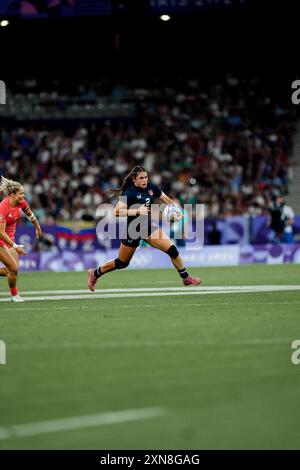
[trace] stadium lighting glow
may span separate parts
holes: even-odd
[[[168,15],[164,14],[165,15],[161,15],[160,18],[162,21],[168,21],[172,18]]]
[[[9,21],[7,20],[4,20],[0,21],[0,26],[3,27],[8,26],[9,25]]]

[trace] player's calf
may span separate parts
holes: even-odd
[[[130,263],[129,262],[125,262],[121,260],[118,258],[116,258],[115,261],[115,269],[123,269],[129,266]]]
[[[170,257],[178,273],[182,279],[183,283],[185,286],[192,285],[197,285],[201,284],[202,280],[199,278],[194,277],[190,276],[183,263],[184,263],[175,245],[172,245],[166,252]]]
[[[101,266],[93,270],[93,269],[88,270],[88,285],[91,291],[94,292],[95,290],[95,286],[98,279],[106,273],[109,272],[113,271],[117,269],[123,269],[127,267],[130,263],[129,262],[125,262],[121,260],[117,257],[116,259],[110,262],[108,262],[101,267]]]

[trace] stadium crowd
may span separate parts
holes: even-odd
[[[157,81],[146,87],[117,84],[110,89],[110,99],[115,102],[133,102],[136,110],[135,117],[127,119],[111,119],[78,121],[72,131],[62,125],[49,127],[47,121],[32,124],[28,121],[8,127],[0,120],[0,174],[23,182],[28,199],[41,223],[52,223],[63,220],[93,220],[97,206],[101,203],[110,201],[107,192],[108,187],[118,187],[123,176],[136,164],[144,165],[151,174],[152,181],[160,186],[166,193],[184,203],[205,203],[207,215],[213,217],[246,214],[266,214],[273,197],[288,194],[291,177],[290,159],[292,146],[291,140],[295,121],[295,110],[288,101],[273,98],[258,79],[240,79],[229,75],[217,85],[201,84],[198,79],[182,80],[170,84]],[[97,97],[97,89],[91,85],[81,85],[77,93]]]

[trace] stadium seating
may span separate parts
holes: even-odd
[[[225,76],[217,83],[202,83],[196,78],[138,84],[115,83],[110,86],[108,79],[101,82],[79,82],[70,89],[62,84],[56,92],[58,83],[48,83],[44,88],[35,81],[16,83],[6,106],[1,108],[0,173],[23,182],[29,201],[33,204],[42,223],[53,223],[63,220],[92,220],[98,203],[108,200],[107,187],[118,187],[123,176],[136,164],[142,164],[149,170],[153,181],[172,197],[176,197],[183,203],[205,202],[208,216],[218,217],[248,214],[266,214],[272,197],[281,194],[288,194],[290,178],[289,166],[296,109],[287,101],[275,99],[259,79]],[[8,115],[13,121],[3,121]]]

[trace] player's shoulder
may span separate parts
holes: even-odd
[[[124,202],[126,204],[130,205],[135,201],[137,194],[134,188],[134,187],[129,186],[131,187],[126,188],[126,190],[121,194],[120,201]]]
[[[148,187],[148,191],[152,191],[154,195],[158,196],[161,195],[162,191],[157,185],[151,182],[149,182]]]
[[[6,196],[0,203],[0,223],[4,223],[6,222],[6,218],[9,213],[8,199]]]
[[[7,196],[0,202],[0,208],[3,209],[7,209],[8,207],[9,200]]]
[[[134,194],[138,191],[136,191],[136,187],[133,185],[131,186],[130,186],[127,188],[126,189],[122,194],[122,196],[125,196]]]

